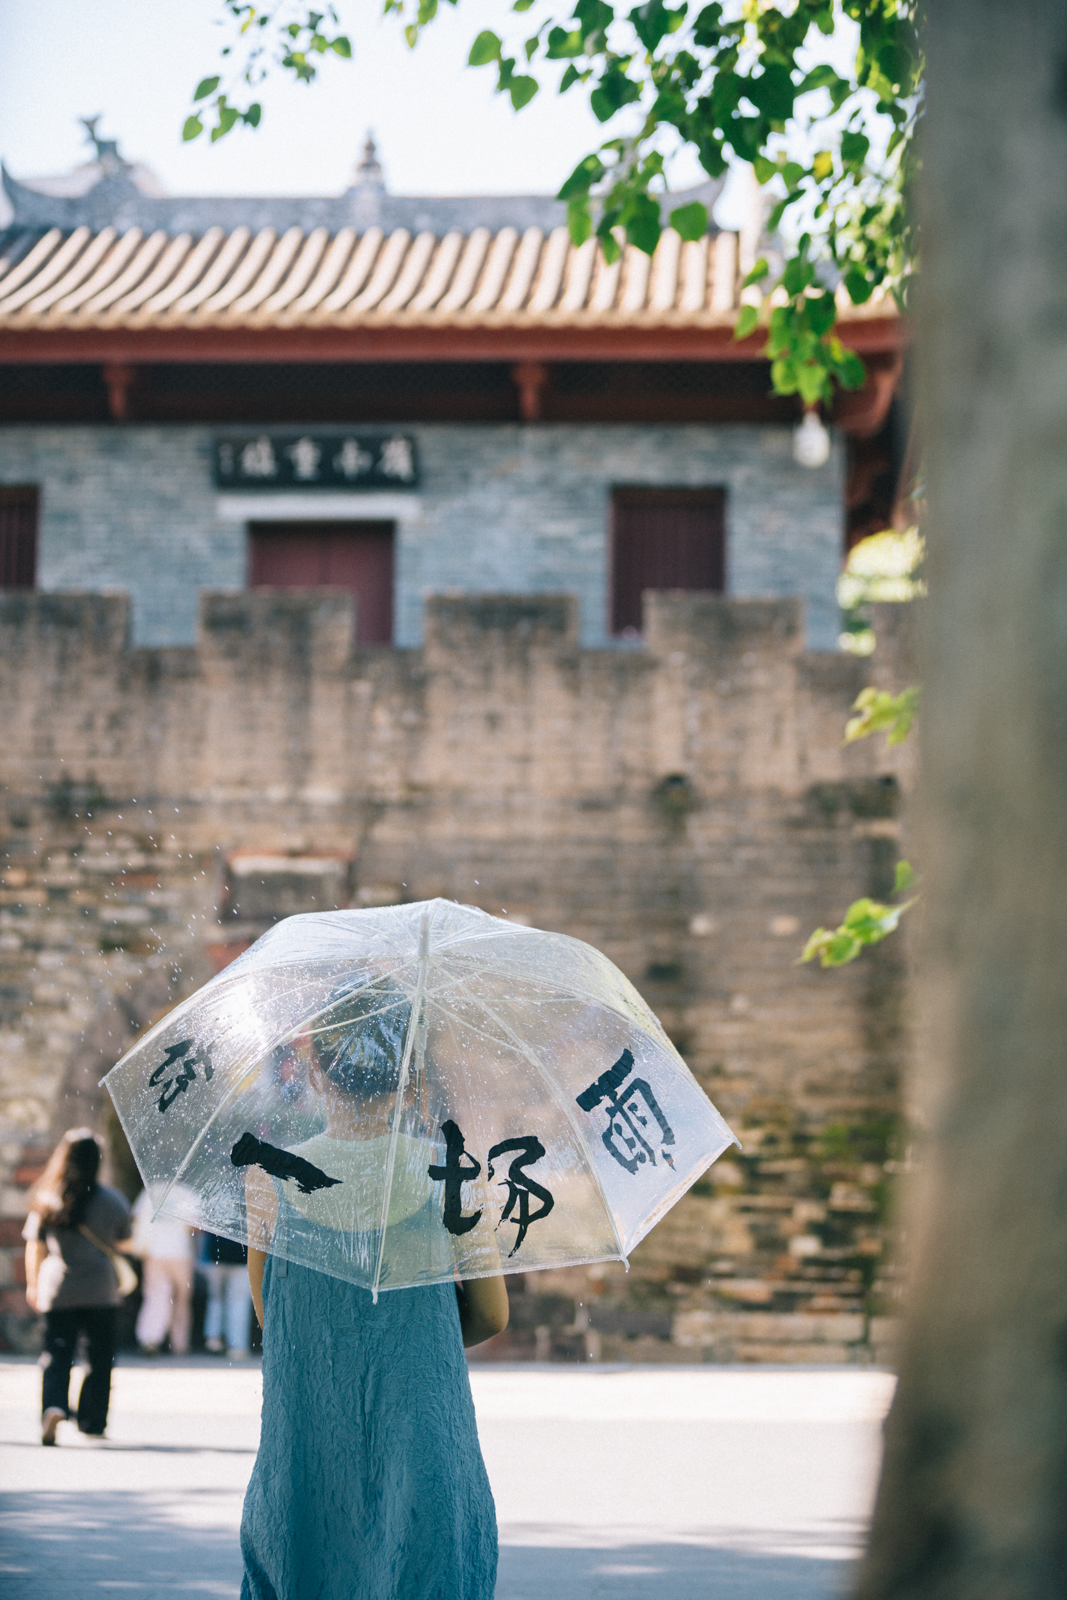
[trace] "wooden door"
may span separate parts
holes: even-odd
[[[612,495],[610,614],[611,631],[617,635],[639,634],[642,627],[641,595],[647,589],[723,590],[725,586],[725,490],[719,488],[697,489],[649,488],[618,488]]]
[[[350,590],[356,601],[356,634],[359,645],[391,644],[393,634],[394,526],[391,522],[255,522],[249,525],[249,587],[331,586]]]
[[[31,589],[35,587],[36,577],[38,533],[38,490],[34,487],[0,487],[0,589]]]

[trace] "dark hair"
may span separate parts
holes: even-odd
[[[103,1150],[102,1142],[90,1128],[77,1128],[65,1133],[50,1158],[33,1192],[31,1208],[38,1216],[42,1227],[79,1227],[88,1205],[98,1187],[97,1178]]]
[[[340,1001],[317,1019],[312,1032],[312,1048],[318,1064],[330,1081],[346,1095],[374,1097],[396,1090],[411,1002],[404,992],[385,984],[376,984]]]

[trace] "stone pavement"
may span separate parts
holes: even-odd
[[[502,1540],[497,1600],[829,1600],[844,1594],[872,1500],[879,1456],[880,1424],[892,1394],[892,1377],[869,1369],[542,1367],[473,1367],[472,1379],[485,1457],[497,1504]],[[258,1436],[259,1372],[256,1362],[234,1366],[195,1358],[151,1364],[129,1358],[117,1369],[108,1441],[81,1443],[72,1427],[60,1426],[60,1449],[41,1449],[36,1429],[39,1372],[29,1359],[0,1361],[0,1481],[4,1486],[0,1567],[6,1600],[78,1600],[109,1594],[144,1600],[197,1596],[234,1600],[240,1590],[239,1516]]]

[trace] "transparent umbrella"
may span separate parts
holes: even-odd
[[[140,1040],[104,1079],[146,1184],[161,1186],[160,1211],[373,1290],[627,1258],[636,1244],[735,1138],[631,984],[603,954],[577,939],[521,926],[441,899],[389,908],[286,918]]]

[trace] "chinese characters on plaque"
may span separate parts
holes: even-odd
[[[411,489],[418,485],[418,466],[414,439],[407,434],[340,432],[263,433],[219,436],[215,441],[215,480],[217,487],[233,489]]]

